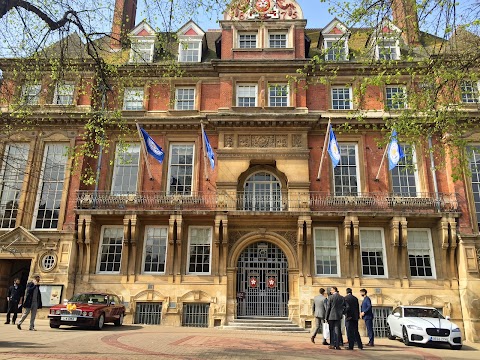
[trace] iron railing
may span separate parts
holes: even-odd
[[[162,307],[162,302],[140,302],[136,303],[135,320],[135,324],[159,325],[161,323]]]
[[[189,327],[208,327],[209,310],[210,304],[206,303],[184,303],[183,307],[182,326]]]
[[[341,211],[382,212],[429,212],[433,213],[442,212],[458,212],[457,194],[450,194],[418,193],[416,197],[387,193],[359,193],[348,195],[338,196],[323,192],[298,192],[294,191],[268,194],[262,193],[227,191],[214,192],[195,192],[190,195],[171,194],[163,192],[142,192],[120,195],[115,195],[107,191],[79,191],[77,194],[76,209],[81,210],[176,210],[193,211],[197,210],[224,211],[267,212],[299,211],[332,212]]]

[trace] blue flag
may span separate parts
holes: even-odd
[[[209,142],[209,140],[206,133],[202,127],[203,137],[204,141],[208,159],[209,159],[212,170],[215,166],[215,156],[212,148]]]
[[[395,130],[393,130],[391,137],[391,139],[388,150],[389,170],[391,170],[395,168],[401,159],[405,157],[405,156],[401,147],[398,143],[397,138],[397,134]]]
[[[162,164],[164,157],[164,153],[162,149],[149,135],[144,129],[140,127],[141,132],[143,136],[146,147],[147,152],[152,156],[158,161]]]
[[[328,149],[327,149],[332,161],[333,166],[334,168],[339,164],[341,157],[337,141],[334,133],[332,128],[330,128],[329,141]]]

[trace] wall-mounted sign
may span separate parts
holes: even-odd
[[[250,287],[255,288],[257,287],[258,283],[257,277],[253,276],[251,276],[250,279],[249,284],[250,282]]]
[[[42,301],[42,305],[45,307],[49,307],[60,304],[61,302],[62,297],[63,285],[46,285],[40,284],[40,290]]]

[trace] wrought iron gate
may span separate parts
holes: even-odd
[[[238,259],[237,268],[237,317],[248,316],[283,317],[288,316],[288,264],[286,256],[281,249],[272,243],[264,242],[260,242],[251,245],[244,250]]]
[[[387,336],[387,319],[388,315],[392,313],[392,308],[390,307],[373,307],[374,318],[373,325],[374,333],[375,337],[382,338]]]
[[[161,323],[162,303],[160,302],[140,302],[136,304],[135,319],[135,324],[143,324],[158,325]]]

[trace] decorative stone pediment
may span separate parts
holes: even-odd
[[[185,294],[181,297],[179,297],[177,302],[179,303],[186,302],[201,302],[216,303],[216,298],[214,297],[209,296],[207,293],[200,290],[194,290]]]
[[[20,226],[0,236],[0,252],[9,252],[14,254],[24,252],[33,252],[41,244],[41,240],[39,239],[24,227]]]

